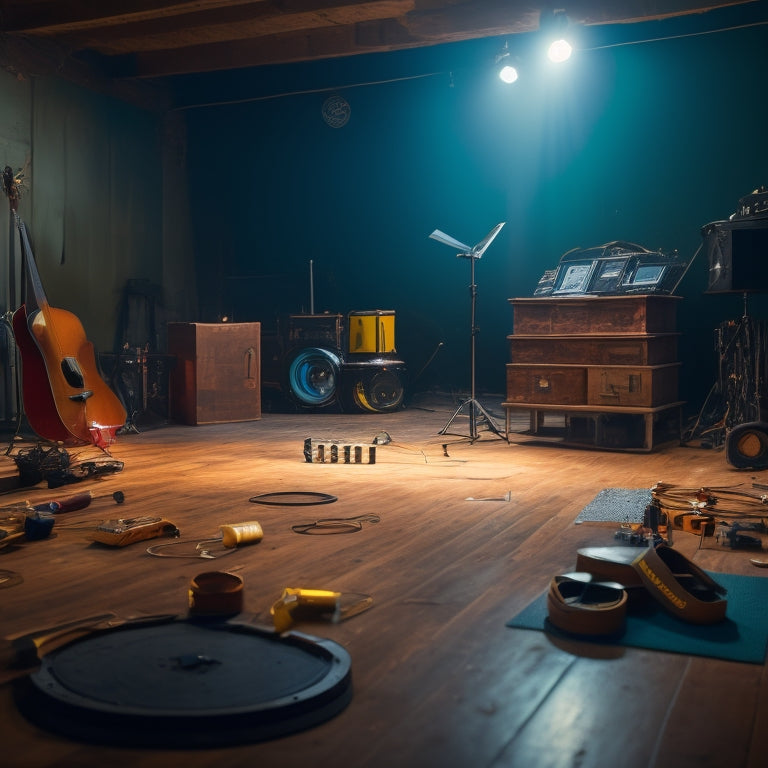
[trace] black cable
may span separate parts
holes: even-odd
[[[270,492],[257,495],[250,498],[248,502],[267,505],[290,506],[305,506],[327,504],[337,501],[337,497],[333,495],[319,492],[289,491],[284,492]],[[294,500],[290,500],[289,497],[294,497]],[[304,497],[299,500],[296,499],[299,497]]]
[[[307,535],[320,535],[343,534],[353,533],[362,530],[364,522],[376,523],[380,521],[380,516],[376,514],[366,514],[347,518],[332,518],[320,519],[307,523],[295,524],[290,527],[295,533]]]

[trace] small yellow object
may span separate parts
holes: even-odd
[[[263,531],[259,522],[255,521],[249,521],[241,523],[220,525],[220,529],[222,536],[222,542],[225,548],[234,548],[242,544],[257,542],[263,538]]]
[[[285,588],[279,600],[274,603],[270,610],[276,632],[284,632],[292,625],[294,612],[305,611],[310,614],[316,615],[331,613],[336,616],[339,612],[342,593],[325,590],[294,588]]]

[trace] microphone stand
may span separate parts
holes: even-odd
[[[475,264],[485,251],[504,225],[503,221],[494,227],[482,241],[471,248],[440,231],[436,229],[429,237],[452,246],[461,248],[462,252],[458,253],[456,257],[469,259],[470,265],[470,301],[471,307],[470,330],[470,398],[461,403],[446,424],[437,434],[443,435],[448,434],[468,437],[471,443],[479,438],[477,426],[480,421],[485,422],[489,430],[502,439],[508,442],[493,419],[476,398],[476,338],[478,331],[476,320],[477,287],[475,277]],[[469,419],[469,435],[449,431],[460,413],[466,409]]]

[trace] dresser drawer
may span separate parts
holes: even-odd
[[[623,366],[619,367],[588,367],[587,372],[588,405],[607,406],[624,406],[655,407],[676,401],[678,397],[678,387],[679,367],[678,363],[660,366],[644,367]]]
[[[514,363],[539,363],[546,361],[551,364],[616,365],[649,366],[677,362],[677,334],[666,334],[657,336],[618,337],[570,336],[561,335],[543,336],[510,336],[510,361]]]
[[[507,390],[507,402],[527,404],[553,404],[574,405],[587,403],[587,369],[582,366],[562,366],[506,364]]]
[[[675,330],[678,297],[645,295],[635,296],[549,298],[537,299],[511,299],[514,316],[514,331],[515,335],[562,334],[614,334],[667,333]]]

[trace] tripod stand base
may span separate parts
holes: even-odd
[[[450,434],[467,438],[472,442],[480,438],[477,429],[478,421],[485,422],[489,431],[493,433],[501,439],[508,443],[508,438],[503,434],[491,416],[475,398],[470,398],[462,403],[456,410],[443,428],[437,433],[441,435]],[[456,432],[451,432],[450,430],[454,422],[461,412],[467,410],[469,418],[469,435]]]

